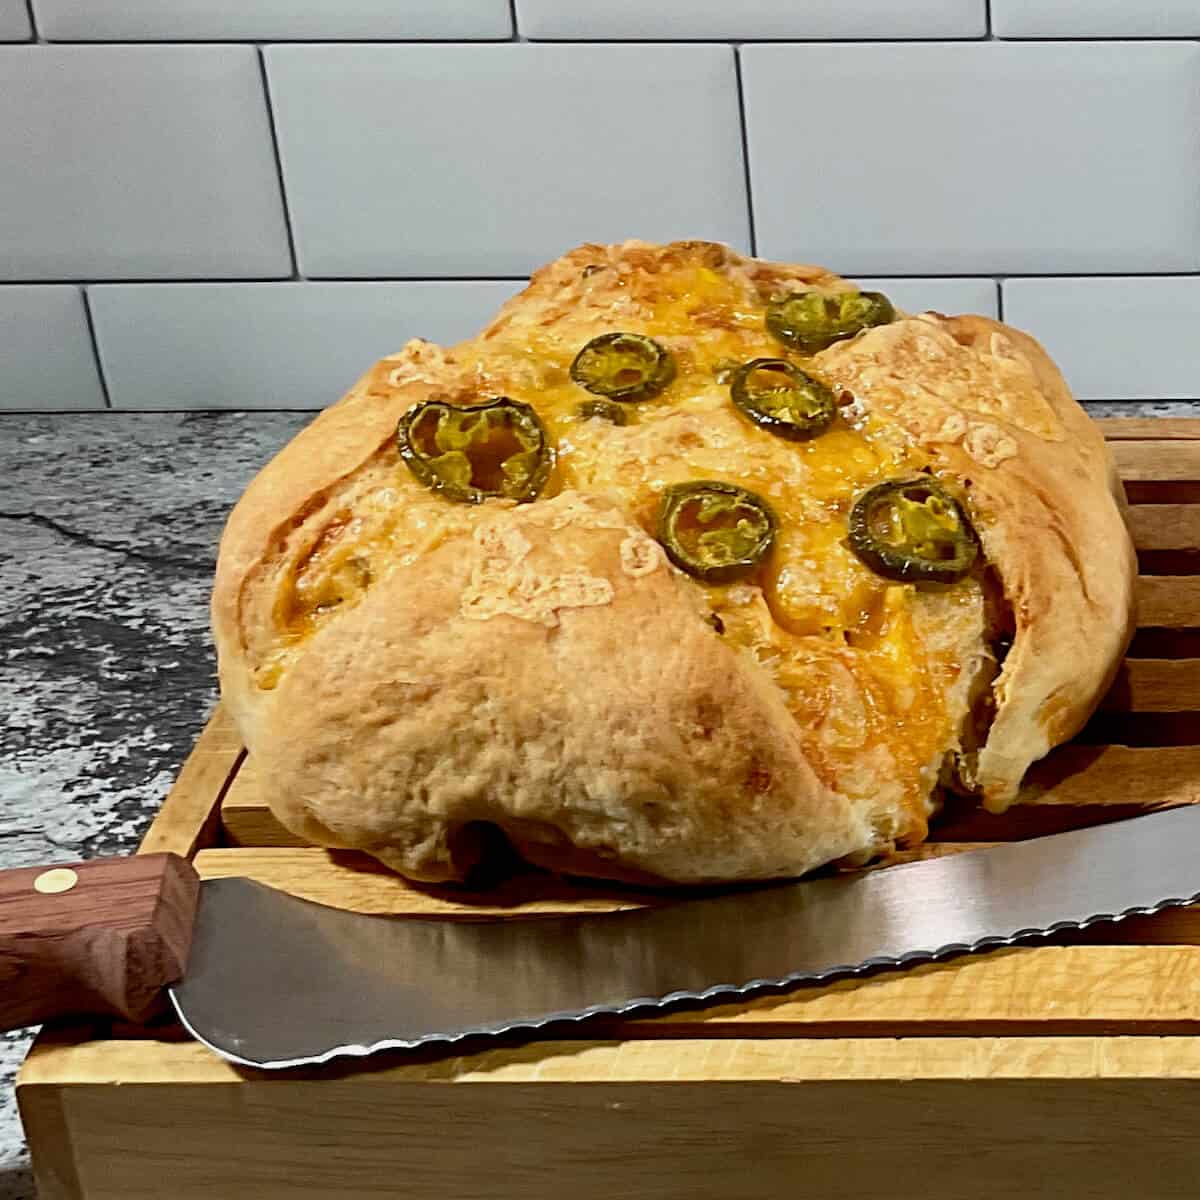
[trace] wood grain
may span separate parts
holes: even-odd
[[[1193,629],[1200,628],[1200,576],[1172,576],[1150,577],[1143,576],[1138,579],[1135,593],[1139,628]]]
[[[1200,504],[1162,504],[1158,505],[1133,505],[1128,511],[1129,528],[1136,548],[1140,550],[1194,550],[1200,546]]]
[[[1115,418],[1101,418],[1096,421],[1107,441],[1133,440],[1138,441],[1161,441],[1200,440],[1200,418],[1140,418],[1119,417]]]
[[[804,1037],[1007,1036],[1119,1032],[1126,1035],[1200,1034],[1200,946],[1052,946],[1010,949],[856,979],[699,1010],[614,1022],[598,1022],[594,1029],[608,1027],[620,1038],[677,1036]]]
[[[231,846],[260,847],[303,847],[308,843],[281,824],[259,795],[256,761],[248,755],[241,763],[222,800],[221,809],[221,822],[224,841]]]
[[[1108,711],[1155,713],[1200,711],[1200,659],[1163,660],[1153,659],[1127,659],[1122,665],[1112,688],[1101,702],[1101,708]],[[1200,738],[1200,716],[1197,716],[1196,736]]]
[[[1132,506],[1128,511],[1128,523],[1137,553],[1139,569],[1143,575],[1183,575],[1200,573],[1200,504],[1144,504]]]
[[[241,741],[227,713],[219,704],[204,728],[193,751],[184,764],[160,811],[141,842],[139,854],[168,852],[189,858],[200,848],[216,844],[219,836],[220,800],[225,788],[236,774],[237,765],[243,756]]]
[[[1200,504],[1200,440],[1149,440],[1112,440],[1110,444],[1130,504]]]
[[[516,1042],[493,1041],[459,1054],[382,1053],[367,1061],[282,1072],[261,1071],[232,1065],[193,1041],[111,1040],[83,1026],[48,1030],[29,1054],[18,1081],[18,1092],[42,1087],[91,1086],[108,1077],[121,1078],[123,1086],[158,1087],[173,1084],[188,1090],[215,1084],[260,1084],[287,1093],[295,1083],[352,1081],[368,1090],[396,1084],[493,1085],[503,1083],[595,1084],[606,1080],[631,1084],[669,1081],[816,1082],[861,1079],[1062,1078],[1095,1079],[1100,1071],[1112,1078],[1200,1079],[1200,1040],[1184,1035],[1104,1035],[956,1038],[707,1037],[692,1043],[693,1055],[675,1037],[622,1041],[594,1038]]]
[[[817,1199],[897,1200],[896,1163],[915,1173],[923,1199],[1011,1195],[1034,1200],[1191,1200],[1195,1193],[1195,1127],[1200,1118],[1200,1054],[1193,1038],[989,1038],[721,1040],[543,1043],[428,1064],[376,1064],[351,1076],[267,1077],[234,1071],[195,1046],[95,1043],[74,1048],[39,1047],[23,1074],[18,1093],[26,1106],[39,1089],[69,1087],[71,1132],[81,1196],[91,1200],[158,1200],[168,1179],[172,1200],[347,1200],[396,1194],[486,1200],[723,1200],[796,1194]],[[93,1086],[106,1070],[123,1081],[118,1089]],[[986,1191],[986,1181],[1003,1179],[1003,1191]]]
[[[79,1178],[65,1105],[69,1092],[59,1087],[26,1089],[17,1093],[18,1110],[34,1166],[38,1200],[87,1200]],[[84,1038],[88,1035],[79,1031]]]
[[[24,868],[0,873],[0,1030],[17,1028],[69,1014],[112,1013],[134,1020],[144,1020],[162,1005],[162,988],[182,976],[188,953],[199,892],[199,879],[190,864],[178,856],[163,854],[77,863],[64,873],[77,881],[60,894],[44,894],[36,887],[46,873],[42,868]]]
[[[1125,483],[1139,482],[1162,483],[1200,481],[1200,440],[1184,440],[1170,441],[1155,439],[1151,440],[1113,440],[1110,445],[1120,476]]]
[[[1077,829],[1175,805],[1200,802],[1200,746],[1139,747],[1070,744],[1059,748],[1030,770],[1023,785],[1020,802],[1003,814],[988,813],[971,799],[950,797],[945,811],[936,818],[930,835],[935,839],[956,842],[1009,841]]]

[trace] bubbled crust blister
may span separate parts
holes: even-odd
[[[495,822],[530,861],[595,875],[692,881],[794,875],[844,854],[867,853],[897,836],[919,836],[924,821],[886,798],[848,800],[810,768],[779,688],[752,660],[722,642],[705,620],[692,583],[662,564],[640,576],[622,568],[620,547],[638,532],[632,515],[587,497],[544,499],[526,507],[462,506],[416,564],[399,568],[297,645],[277,683],[262,685],[261,664],[279,640],[279,608],[289,567],[338,505],[352,512],[369,476],[382,473],[400,414],[430,396],[477,399],[478,386],[454,352],[416,341],[378,365],[265,468],[234,511],[222,542],[213,606],[223,697],[259,766],[266,799],[287,825],[318,843],[361,847],[416,879],[459,879],[471,861],[473,822]],[[816,355],[812,364],[860,410],[887,422],[965,490],[984,546],[1012,610],[1016,636],[996,685],[996,713],[985,744],[966,772],[994,809],[1010,803],[1026,767],[1083,723],[1115,670],[1131,629],[1133,558],[1119,506],[1120,491],[1105,444],[1036,342],[992,321],[926,314],[867,332]],[[820,268],[761,263],[706,243],[581,247],[539,271],[474,344],[566,326],[581,343],[638,313],[627,297],[628,282],[689,262],[736,279],[762,296],[808,287],[840,292],[853,286]],[[468,611],[489,601],[471,566],[502,542],[479,542],[483,526],[518,530],[538,578],[573,574],[574,583],[540,593],[546,612]],[[576,517],[555,530],[544,523],[564,503]],[[430,501],[411,490],[403,494],[414,510]],[[603,602],[557,604],[605,591]]]

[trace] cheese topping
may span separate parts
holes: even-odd
[[[1013,427],[1053,438],[1063,434],[1029,367],[1007,339],[995,339],[985,355],[962,346],[932,318],[901,318],[804,359],[780,346],[765,330],[761,280],[684,261],[650,273],[619,264],[586,270],[557,307],[506,312],[479,338],[447,351],[419,344],[375,369],[369,393],[386,398],[412,380],[435,384],[452,404],[469,404],[500,395],[533,407],[545,426],[557,457],[544,498],[569,490],[615,498],[634,523],[652,536],[662,493],[672,484],[705,478],[736,484],[766,500],[779,520],[770,564],[750,584],[690,585],[702,590],[720,636],[756,661],[782,689],[811,763],[827,785],[848,795],[879,796],[881,807],[907,810],[908,822],[880,834],[922,834],[943,757],[959,745],[969,679],[981,662],[983,597],[976,579],[922,590],[875,576],[846,546],[847,518],[856,498],[871,485],[930,468],[929,442],[955,441],[982,466],[993,469],[1018,452]],[[551,626],[565,607],[608,603],[613,584],[578,571],[543,579],[528,563],[526,546],[498,542],[487,517],[489,506],[455,504],[422,488],[389,445],[370,461],[353,493],[308,542],[294,549],[293,568],[276,610],[279,646],[260,667],[259,686],[271,687],[298,646],[335,610],[356,601],[376,580],[413,564],[444,539],[470,534],[486,552],[462,597],[463,616],[482,620],[505,614]],[[787,357],[835,390],[840,410],[831,428],[808,441],[791,442],[758,427],[733,407],[728,384],[730,370],[756,357]],[[588,394],[570,378],[571,361],[592,337],[617,330],[651,337],[674,358],[675,376],[660,396],[625,406],[626,425],[579,416]],[[666,567],[659,545],[638,534],[621,544],[621,571],[633,578]],[[922,366],[937,361],[937,391],[922,376]]]

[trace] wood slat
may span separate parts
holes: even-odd
[[[70,1155],[80,1190],[65,1191],[58,1172],[38,1162],[39,1194],[46,1200],[214,1200],[364,1200],[386,1194],[504,1200],[702,1200],[798,1195],[815,1200],[895,1200],[898,1177],[910,1177],[923,1200],[1000,1194],[985,1185],[992,1178],[1023,1200],[1191,1200],[1196,1182],[1195,1128],[1200,1119],[1200,1053],[1193,1038],[1058,1037],[927,1039],[633,1041],[546,1043],[421,1064],[399,1062],[358,1064],[353,1074],[258,1075],[229,1068],[198,1047],[132,1043],[45,1047],[32,1057],[17,1091],[23,1110],[42,1089],[60,1094],[70,1121]]]
[[[1144,575],[1200,575],[1200,504],[1145,504],[1132,506],[1128,513],[1129,528],[1137,552],[1139,571]]]
[[[1128,501],[1135,505],[1200,503],[1200,441],[1192,440],[1113,440],[1110,444]]]
[[[1200,710],[1200,659],[1165,660],[1161,659],[1127,659],[1122,665],[1113,687],[1101,702],[1101,708],[1106,711],[1153,713],[1191,712]],[[1196,723],[1196,740],[1200,741],[1200,715]]]
[[[221,798],[236,773],[243,754],[240,738],[223,706],[217,705],[139,847],[138,853],[172,852],[189,858],[199,849],[216,844],[219,839]]]
[[[248,756],[242,763],[222,802],[221,819],[225,842],[234,846],[301,847],[307,844],[304,840],[283,826],[259,797],[255,760]]]
[[[1200,418],[1101,418],[1096,421],[1107,441],[1137,440],[1169,441],[1188,440],[1200,440]]]
[[[1099,1032],[1200,1034],[1200,979],[1190,973],[1200,969],[1200,946],[1046,946],[1008,949],[890,972],[695,1010],[609,1022],[620,1037],[711,1036],[902,1037],[917,1035],[993,1036]]]
[[[1200,577],[1178,576],[1143,577],[1138,579],[1135,593],[1139,628],[1194,629],[1200,626]]]
[[[1135,505],[1130,507],[1128,515],[1130,531],[1136,548],[1140,551],[1194,550],[1200,546],[1200,504],[1163,504],[1159,505]]]
[[[1020,802],[1003,814],[988,813],[968,798],[950,798],[945,811],[932,824],[931,839],[953,842],[989,842],[1018,840],[1091,826],[1181,804],[1200,803],[1200,746],[1134,747],[1119,745],[1085,745],[1074,743],[1061,747],[1032,767],[1023,786]]]
[[[82,1039],[77,1030],[45,1032],[27,1059],[18,1082],[19,1092],[43,1087],[88,1086],[120,1078],[123,1088],[253,1084],[286,1092],[298,1082],[337,1082],[353,1074],[353,1082],[370,1090],[392,1084],[641,1083],[696,1080],[804,1082],[850,1080],[1097,1078],[1200,1079],[1200,1041],[1188,1036],[1091,1036],[904,1038],[790,1039],[714,1038],[681,1046],[677,1040],[571,1040],[495,1046],[460,1055],[422,1056],[383,1053],[370,1062],[286,1072],[265,1072],[232,1066],[195,1042]]]
[[[1121,477],[1126,483],[1164,483],[1181,482],[1194,483],[1200,481],[1200,440],[1165,441],[1156,439],[1152,440],[1113,441],[1110,446]]]

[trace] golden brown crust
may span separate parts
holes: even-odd
[[[267,800],[288,826],[319,843],[363,848],[415,879],[459,879],[470,864],[477,822],[496,823],[529,861],[616,878],[697,881],[793,875],[840,856],[867,853],[892,839],[920,837],[942,755],[960,753],[960,772],[996,810],[1010,803],[1027,766],[1082,725],[1105,689],[1131,633],[1134,564],[1114,468],[1104,442],[1034,339],[981,317],[907,316],[816,355],[813,368],[841,390],[848,419],[871,431],[871,454],[927,467],[961,483],[1014,622],[1013,641],[995,685],[995,715],[982,748],[958,747],[968,694],[987,689],[989,654],[975,600],[961,596],[952,638],[946,602],[931,594],[912,606],[920,641],[942,642],[950,734],[932,742],[919,804],[886,787],[896,764],[849,718],[872,703],[850,646],[823,644],[768,672],[776,645],[752,638],[738,651],[706,621],[710,607],[744,623],[764,608],[759,593],[715,599],[662,563],[644,533],[656,483],[613,494],[601,472],[534,506],[450,506],[413,483],[395,459],[394,430],[401,413],[434,394],[458,401],[500,388],[561,389],[566,372],[537,352],[558,337],[573,345],[614,327],[657,331],[681,271],[735,291],[738,304],[694,302],[661,337],[687,368],[711,341],[757,354],[743,313],[796,286],[849,291],[852,285],[817,267],[756,262],[709,243],[580,247],[540,270],[475,341],[448,351],[417,341],[375,367],[264,469],[233,512],[222,541],[212,606],[223,696],[260,768]],[[695,473],[747,437],[713,384],[688,407],[611,435],[631,464],[657,456],[667,479],[685,446]],[[367,582],[309,581],[305,573],[340,537],[351,543],[370,523],[383,557],[342,566]],[[746,442],[749,479],[764,489],[779,448],[754,432]],[[510,356],[494,367],[489,349],[529,345],[528,361]],[[582,447],[588,431],[565,427]]]
[[[1044,396],[1052,403],[1073,454],[1063,455],[1060,445],[1014,430],[1020,453],[991,472],[980,470],[959,447],[941,449],[951,470],[973,485],[972,501],[984,518],[981,529],[987,556],[1000,578],[1016,626],[1013,645],[996,685],[997,710],[978,764],[978,782],[987,808],[1000,812],[1014,800],[1027,767],[1078,732],[1110,686],[1133,633],[1136,557],[1124,520],[1124,495],[1114,461],[1098,428],[1074,400],[1056,367],[1034,338],[983,318],[958,318],[959,326],[978,340],[1004,335],[1035,369]]]
[[[698,882],[792,874],[850,852],[870,840],[869,816],[816,781],[783,704],[697,614],[687,589],[654,544],[612,507],[568,493],[539,505],[496,511],[471,534],[451,539],[421,561],[417,588],[402,570],[380,585],[378,596],[320,632],[282,683],[259,736],[260,774],[271,779],[276,811],[287,824],[323,843],[365,849],[410,877],[432,881],[460,878],[470,863],[454,856],[460,833],[476,822],[497,822],[527,859],[562,864],[572,848],[596,863],[600,873]],[[621,547],[630,541],[648,546],[651,568],[630,576]],[[531,610],[525,595],[552,596]],[[652,711],[634,698],[652,696]]]
[[[933,452],[938,468],[957,478],[967,490],[988,561],[998,576],[1014,624],[1012,644],[994,687],[996,711],[972,774],[988,808],[1001,812],[1014,800],[1027,767],[1079,731],[1111,683],[1132,633],[1136,560],[1123,517],[1124,496],[1112,457],[1098,428],[1071,396],[1063,377],[1034,338],[982,316],[928,317],[918,338],[941,334],[979,360],[1012,366],[1013,380],[977,422],[963,402],[978,403],[979,397],[952,394],[936,371],[923,373],[921,400],[878,383],[859,390],[864,403],[901,424]],[[896,342],[912,337],[910,321],[871,332],[829,354],[844,359],[898,361]]]

